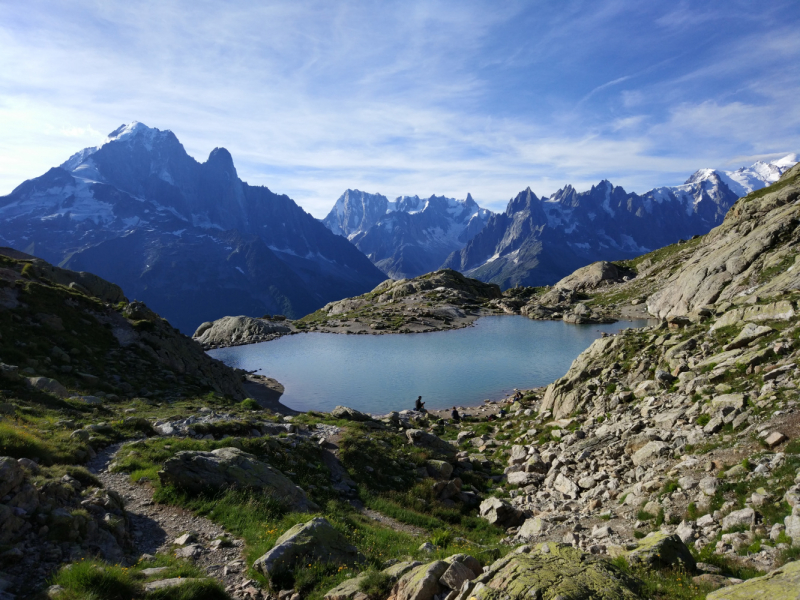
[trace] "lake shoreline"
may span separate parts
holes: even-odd
[[[579,354],[601,335],[613,334],[625,328],[647,326],[645,320],[576,327],[561,322],[532,320],[517,315],[515,319],[478,319],[471,327],[455,330],[451,336],[368,336],[320,335],[315,338],[288,336],[271,344],[252,344],[209,351],[209,355],[256,378],[270,375],[286,387],[283,394],[272,393],[276,409],[286,415],[286,409],[301,412],[311,410],[327,412],[339,404],[372,414],[411,409],[417,396],[422,395],[429,411],[450,411],[453,405],[473,410],[498,401],[502,402],[518,390],[535,390],[561,377]]]
[[[605,320],[601,322],[576,322],[560,318],[548,318],[532,317],[511,312],[482,310],[478,313],[468,314],[461,318],[455,319],[447,326],[434,328],[423,325],[414,325],[399,330],[383,329],[373,329],[362,325],[353,327],[346,325],[327,325],[323,327],[303,328],[297,328],[293,322],[288,320],[281,323],[290,331],[271,333],[261,338],[244,341],[233,341],[210,345],[203,345],[205,351],[258,344],[277,340],[283,337],[306,333],[321,333],[341,335],[368,335],[372,336],[389,335],[399,335],[429,333],[452,331],[474,326],[477,321],[485,317],[508,316],[524,316],[534,321],[542,321],[563,322],[570,325],[583,325],[610,324],[643,320],[652,321],[659,320],[646,313],[635,310],[624,311],[617,318]]]

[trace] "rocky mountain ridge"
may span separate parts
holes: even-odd
[[[204,164],[189,156],[172,131],[161,131],[135,122],[115,130],[101,146],[81,150],[60,166],[17,187],[12,193],[0,199],[0,238],[5,244],[68,268],[95,273],[122,286],[131,296],[147,302],[183,331],[192,332],[202,322],[229,314],[283,313],[297,318],[330,301],[368,291],[385,277],[348,241],[334,235],[285,195],[277,195],[265,187],[250,186],[239,179],[230,153],[222,147],[213,150]]]
[[[462,249],[449,257],[443,266],[461,271],[471,277],[498,284],[504,289],[518,285],[529,286],[551,285],[571,272],[592,262],[629,259],[654,249],[706,233],[721,222],[729,209],[746,189],[732,180],[730,174],[705,169],[697,172],[681,186],[655,188],[641,195],[630,193],[606,180],[582,193],[568,186],[546,198],[539,198],[528,188],[510,201],[505,212],[491,217],[485,228]],[[759,163],[750,168],[747,189],[770,184],[793,163],[790,155],[760,175]]]
[[[380,194],[371,194],[355,190],[345,190],[323,222],[332,232],[346,237],[362,251],[379,268],[392,279],[411,278],[436,270],[450,253],[461,248],[483,228],[491,212],[478,206],[469,193],[464,201],[433,195],[425,200],[415,196],[403,196],[391,201]]]

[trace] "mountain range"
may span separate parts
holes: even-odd
[[[340,197],[323,222],[333,233],[346,237],[388,276],[396,279],[411,278],[436,270],[451,253],[461,248],[484,227],[492,212],[478,206],[470,194],[463,200],[433,195],[425,200],[416,196],[401,196],[390,202],[385,196],[347,189]]]
[[[464,201],[435,195],[425,200],[415,196],[402,196],[391,201],[381,194],[348,189],[339,198],[323,222],[332,232],[350,240],[379,268],[391,278],[412,278],[443,267],[455,269],[475,278],[507,288],[518,285],[550,285],[576,269],[598,260],[615,260],[629,258],[682,239],[706,233],[721,222],[729,207],[740,197],[774,182],[798,160],[794,153],[769,163],[761,162],[733,171],[702,169],[696,172],[682,185],[656,188],[640,195],[627,192],[605,180],[587,191],[579,192],[569,185],[546,198],[539,198],[528,188],[511,200],[504,213],[496,214],[478,206],[469,193]]]
[[[683,185],[657,188],[638,196],[604,180],[584,193],[568,186],[543,199],[526,189],[511,200],[503,214],[482,209],[469,194],[462,200],[440,196],[401,196],[392,201],[382,195],[347,189],[322,222],[307,213],[290,198],[240,180],[229,151],[216,147],[202,163],[189,156],[175,135],[134,122],[113,131],[101,145],[80,150],[61,165],[23,183],[0,200],[0,243],[72,270],[92,272],[121,286],[129,297],[145,301],[182,331],[192,333],[201,323],[229,315],[283,314],[296,319],[338,299],[365,294],[387,278],[410,278],[445,267],[502,287],[551,284],[578,268],[595,261],[624,259],[713,229],[740,195],[772,183],[798,159],[795,155],[733,171],[698,170]]]
[[[350,242],[332,233],[287,196],[275,194],[266,187],[251,186],[239,179],[230,152],[216,147],[203,164],[188,155],[172,131],[163,131],[135,122],[114,130],[100,146],[84,149],[41,176],[25,182],[0,199],[0,242],[69,269],[95,273],[121,286],[129,296],[146,302],[184,332],[191,333],[200,323],[231,314],[284,314],[295,319],[335,300],[369,291],[386,277]]]
[[[519,285],[550,285],[578,268],[599,260],[617,260],[630,258],[695,235],[702,235],[721,223],[729,208],[744,194],[772,183],[788,168],[797,162],[796,155],[790,155],[773,163],[759,163],[733,172],[723,172],[707,169],[698,170],[683,185],[657,188],[640,195],[626,191],[605,180],[585,192],[578,192],[569,185],[546,198],[539,198],[528,188],[510,200],[505,212],[491,216],[485,227],[462,248],[449,256],[443,265],[485,282],[496,283],[504,289]]]

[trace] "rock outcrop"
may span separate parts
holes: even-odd
[[[63,397],[86,394],[91,391],[128,397],[153,395],[159,388],[173,387],[196,393],[211,391],[241,400],[248,396],[243,387],[241,374],[207,355],[201,346],[179,332],[142,302],[127,302],[118,287],[96,276],[61,269],[26,254],[8,249],[0,249],[0,309],[16,315],[4,328],[5,341],[0,341],[0,348],[14,339],[28,340],[25,360],[34,362],[35,366],[23,366],[31,384],[37,389]],[[120,363],[120,354],[125,354],[125,363]]]
[[[198,327],[192,337],[206,348],[231,346],[254,343],[272,340],[282,335],[292,332],[292,328],[284,321],[275,321],[244,316],[227,316],[212,322],[205,322]]]
[[[541,406],[542,410],[550,410],[555,418],[561,418],[569,415],[581,407],[583,395],[578,386],[600,372],[605,366],[607,356],[618,348],[622,339],[618,336],[597,339],[590,347],[575,359],[566,375],[548,386]]]
[[[308,560],[328,564],[351,565],[361,562],[365,559],[355,546],[351,545],[325,518],[317,517],[308,522],[296,525],[277,539],[272,549],[254,562],[253,567],[269,578],[280,572],[288,570],[300,561]]]
[[[635,277],[635,272],[606,261],[599,261],[577,270],[554,284],[552,288],[581,292],[590,290],[594,290],[602,286],[612,283],[618,283]]]
[[[722,224],[707,235],[683,264],[647,301],[648,310],[656,316],[685,315],[703,306],[736,300],[740,302],[748,297],[775,297],[786,291],[800,289],[800,270],[793,268],[796,252],[791,249],[800,239],[800,230],[796,227],[800,219],[800,207],[795,202],[800,195],[800,165],[796,165],[783,175],[778,183],[740,200],[732,207]],[[768,281],[760,283],[761,273],[771,268],[777,268]]]
[[[757,577],[737,584],[726,587],[708,594],[707,600],[751,600],[763,598],[771,600],[795,600],[798,596],[798,590],[800,590],[800,561],[787,564],[761,577]]]
[[[319,508],[308,499],[305,493],[278,470],[235,447],[227,447],[208,452],[202,451],[181,451],[165,462],[159,476],[162,483],[193,493],[208,491],[220,491],[230,488],[247,488],[259,490],[289,507],[294,511],[308,512]]]
[[[503,295],[498,286],[468,278],[454,270],[444,269],[411,279],[386,280],[367,294],[330,303],[318,311],[294,323],[296,328],[344,333],[401,333],[445,330],[463,327],[485,314],[496,314],[504,311],[488,306],[489,302],[502,300]]]
[[[485,572],[477,578],[463,585],[456,600],[499,600],[503,598],[562,598],[570,600],[591,600],[598,597],[607,600],[638,600],[638,582],[624,573],[604,559],[586,554],[575,548],[561,544],[548,542],[536,546],[527,553],[515,553],[497,561]]]
[[[336,406],[331,412],[331,416],[338,419],[361,422],[371,421],[372,417],[368,414],[359,411],[345,406]]]
[[[689,549],[677,534],[669,535],[659,532],[653,532],[638,542],[636,549],[627,553],[626,558],[631,565],[643,565],[653,568],[681,568],[686,572],[691,573],[696,570],[696,563]]]

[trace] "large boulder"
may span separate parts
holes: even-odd
[[[556,477],[553,484],[553,488],[561,493],[565,496],[574,499],[580,495],[580,490],[579,486],[561,473],[559,473]]]
[[[235,447],[228,447],[210,451],[181,451],[165,462],[159,476],[162,483],[193,493],[222,490],[228,488],[249,488],[261,490],[266,494],[284,503],[294,511],[309,512],[318,509],[317,505],[307,498],[305,492],[291,481],[278,470]]]
[[[594,376],[599,375],[608,363],[608,357],[617,353],[624,343],[624,338],[621,334],[595,340],[590,346],[575,359],[566,375],[550,384],[547,388],[539,412],[550,410],[554,419],[565,418],[581,409],[587,401],[587,396],[583,394],[583,384]]]
[[[441,480],[445,480],[449,479],[453,471],[453,467],[449,462],[438,460],[427,460],[425,466],[430,477]]]
[[[454,560],[440,578],[439,583],[451,590],[459,590],[464,582],[474,580],[476,575],[473,571],[464,564]]]
[[[223,346],[256,342],[261,341],[273,335],[289,333],[292,329],[284,322],[277,322],[243,316],[227,316],[212,322],[208,322],[201,324],[193,335],[194,339],[205,346]]]
[[[723,518],[721,526],[723,530],[738,528],[743,526],[749,529],[755,524],[756,513],[751,507],[746,507],[746,508],[732,512]]]
[[[491,565],[487,572],[476,579],[463,585],[455,600],[499,600],[509,598],[579,600],[633,600],[639,598],[637,581],[606,560],[583,552],[570,546],[549,542],[537,545],[529,554],[511,554]]]
[[[54,379],[40,376],[38,377],[30,377],[27,379],[30,386],[38,390],[56,395],[61,398],[65,398],[69,395],[67,390],[61,383]]]
[[[406,437],[411,444],[425,448],[432,451],[437,454],[450,458],[454,457],[457,449],[451,444],[435,435],[426,431],[417,429],[410,429],[406,431]]]
[[[555,284],[553,288],[577,291],[582,291],[595,289],[602,286],[623,281],[624,278],[631,278],[635,277],[635,272],[620,267],[612,263],[604,261],[600,261],[578,269]]]
[[[333,418],[341,419],[360,422],[369,421],[373,420],[370,415],[349,407],[338,405],[330,413]]]
[[[670,445],[668,443],[661,441],[651,441],[634,453],[632,457],[632,462],[637,466],[650,463],[661,457],[666,456],[670,453],[671,449]]]
[[[371,600],[369,596],[361,590],[361,584],[366,578],[366,574],[362,574],[356,577],[348,579],[326,593],[323,600]],[[403,575],[421,564],[419,561],[408,561],[398,563],[389,567],[380,572],[389,577],[393,584]]]
[[[388,600],[431,600],[438,594],[445,589],[440,580],[447,571],[451,565],[444,561],[435,561],[431,563],[421,565],[401,577],[394,586]]]
[[[12,490],[20,485],[23,481],[25,477],[25,472],[20,466],[17,460],[11,457],[4,456],[0,458],[0,498],[4,497]]]
[[[774,330],[770,327],[761,325],[757,325],[753,323],[748,323],[743,328],[737,337],[729,343],[723,347],[723,350],[728,351],[744,347],[748,345],[751,342],[760,337],[771,334]]]
[[[668,535],[657,530],[637,542],[637,548],[627,553],[628,562],[632,564],[639,564],[655,568],[664,567],[675,567],[679,566],[690,572],[696,570],[696,563],[690,551],[678,535]]]
[[[713,592],[706,596],[707,600],[751,600],[764,598],[771,600],[796,600],[800,595],[800,561],[796,561],[787,564],[761,577],[754,578]]]
[[[792,545],[796,547],[800,547],[800,506],[795,506],[792,511],[792,514],[785,517],[784,521],[786,534],[792,539]]]
[[[491,497],[481,502],[479,509],[480,516],[488,521],[492,524],[505,528],[512,527],[519,525],[524,521],[525,515],[522,511],[514,507],[499,498]]]
[[[349,543],[325,518],[317,517],[308,522],[295,525],[277,539],[273,548],[254,562],[253,568],[268,577],[291,569],[300,561],[312,561],[318,563],[348,565],[362,562],[364,558],[357,548]]]

